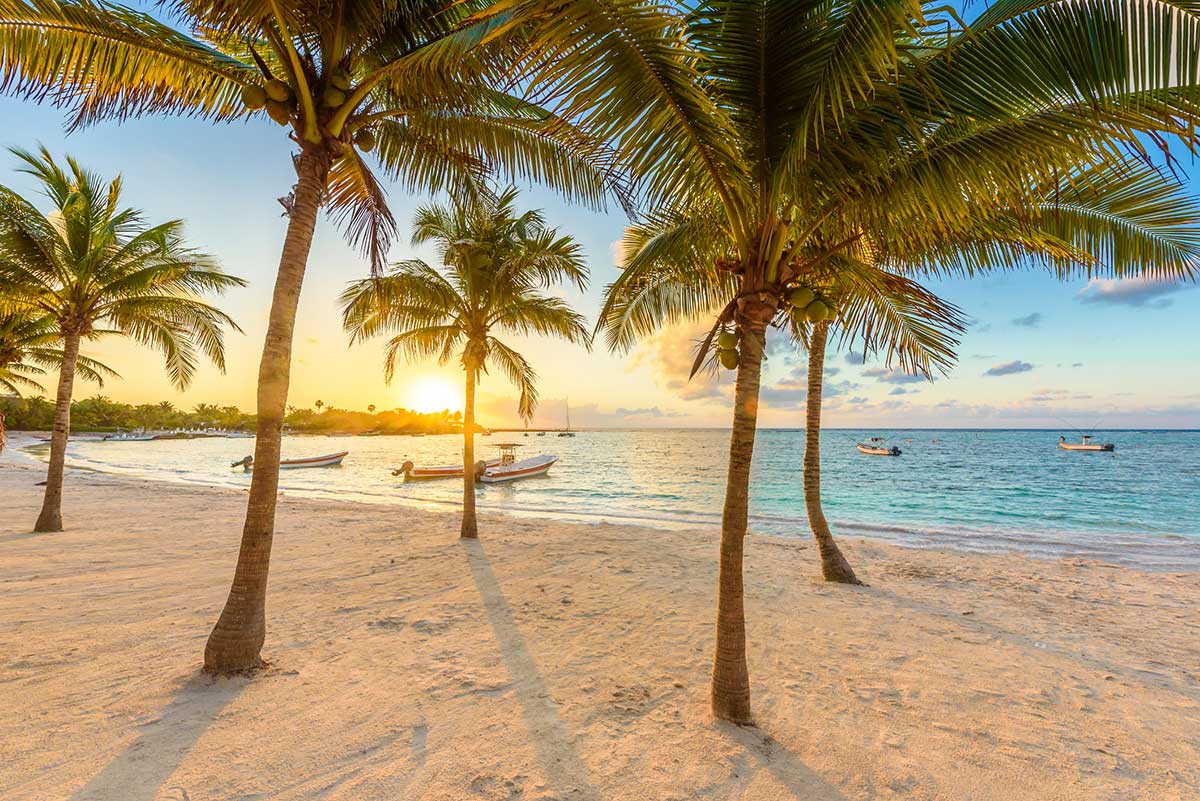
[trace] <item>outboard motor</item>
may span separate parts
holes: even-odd
[[[476,462],[473,467],[474,477],[476,481],[480,480],[484,474],[487,468],[487,464],[485,460],[481,460]]]
[[[399,468],[392,471],[393,476],[407,476],[414,467],[414,463],[410,460],[406,460]]]
[[[253,455],[248,455],[241,460],[231,463],[231,467],[237,467],[241,466],[245,471],[249,471],[253,464],[254,460]]]

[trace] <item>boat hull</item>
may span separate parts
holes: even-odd
[[[280,469],[296,469],[339,466],[348,454],[348,452],[341,452],[339,453],[303,459],[286,460],[280,461]]]
[[[502,483],[544,475],[559,459],[555,456],[538,456],[516,462],[508,466],[488,468],[480,478],[481,482],[487,484]]]
[[[856,444],[857,449],[861,454],[876,456],[900,456],[900,449],[895,449],[879,448],[871,446],[867,446],[860,444]]]
[[[443,479],[457,477],[461,478],[464,473],[462,464],[433,467],[413,467],[406,471],[402,468],[394,470],[392,475],[403,475],[406,481],[422,481]],[[497,467],[501,463],[498,458],[486,462],[486,468]]]
[[[1115,450],[1115,445],[1110,443],[1102,444],[1080,444],[1064,443],[1060,442],[1057,447],[1062,450],[1073,451],[1098,452],[1111,452]]]

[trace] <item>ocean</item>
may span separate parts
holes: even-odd
[[[1063,452],[1055,447],[1060,431],[958,430],[862,431],[829,429],[822,434],[824,505],[837,534],[875,538],[910,546],[989,552],[1017,551],[1036,556],[1090,558],[1155,570],[1200,570],[1200,431],[1097,431],[1095,441],[1116,443],[1114,453]],[[521,444],[518,458],[546,453],[561,457],[547,476],[507,484],[479,486],[478,505],[483,510],[577,521],[714,527],[719,525],[729,436],[725,430],[581,430],[575,438],[499,433],[477,439],[477,459],[495,452],[493,444],[507,440]],[[283,471],[280,488],[292,494],[385,504],[457,507],[462,492],[459,480],[406,483],[389,472],[409,458],[420,466],[453,463],[460,457],[460,436],[292,437],[284,438],[284,459],[350,451],[342,467]],[[253,439],[206,439],[182,441],[125,442],[72,441],[68,462],[79,467],[193,484],[246,488],[250,476],[228,464],[253,452]],[[803,430],[760,430],[753,475],[750,528],[756,534],[808,537],[802,493]],[[859,455],[853,443],[870,436],[883,436],[904,451],[896,459]]]

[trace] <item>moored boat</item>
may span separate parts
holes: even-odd
[[[879,437],[872,437],[864,443],[856,443],[856,447],[859,452],[866,455],[879,456],[899,456],[902,452],[900,448],[895,446],[888,447],[884,439]]]
[[[279,469],[292,469],[340,466],[348,452],[337,453],[299,459],[281,460]],[[254,456],[248,456],[241,460],[231,463],[231,467],[243,467],[244,470],[249,471],[253,469]]]
[[[153,434],[148,434],[141,431],[135,431],[133,432],[121,432],[104,436],[102,441],[115,442],[133,442],[152,441],[157,437]]]
[[[403,476],[406,481],[431,480],[463,476],[464,469],[462,464],[427,467],[418,467],[411,461],[406,461],[398,468],[393,468],[392,476]],[[498,457],[483,463],[486,468],[500,465],[501,461]]]
[[[522,446],[515,443],[503,443],[496,445],[501,451],[499,464],[481,469],[478,481],[488,484],[500,483],[543,475],[559,460],[557,456],[545,454],[521,460],[515,460],[515,449]]]
[[[1080,443],[1073,443],[1067,442],[1065,436],[1060,436],[1058,444],[1059,449],[1070,451],[1110,452],[1115,450],[1115,444],[1111,443],[1091,443],[1092,435],[1082,434]]]

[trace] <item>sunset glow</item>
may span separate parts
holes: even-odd
[[[423,413],[431,413],[448,409],[452,411],[461,409],[462,403],[461,394],[444,379],[434,378],[423,378],[415,381],[407,392],[404,406],[412,410]]]

